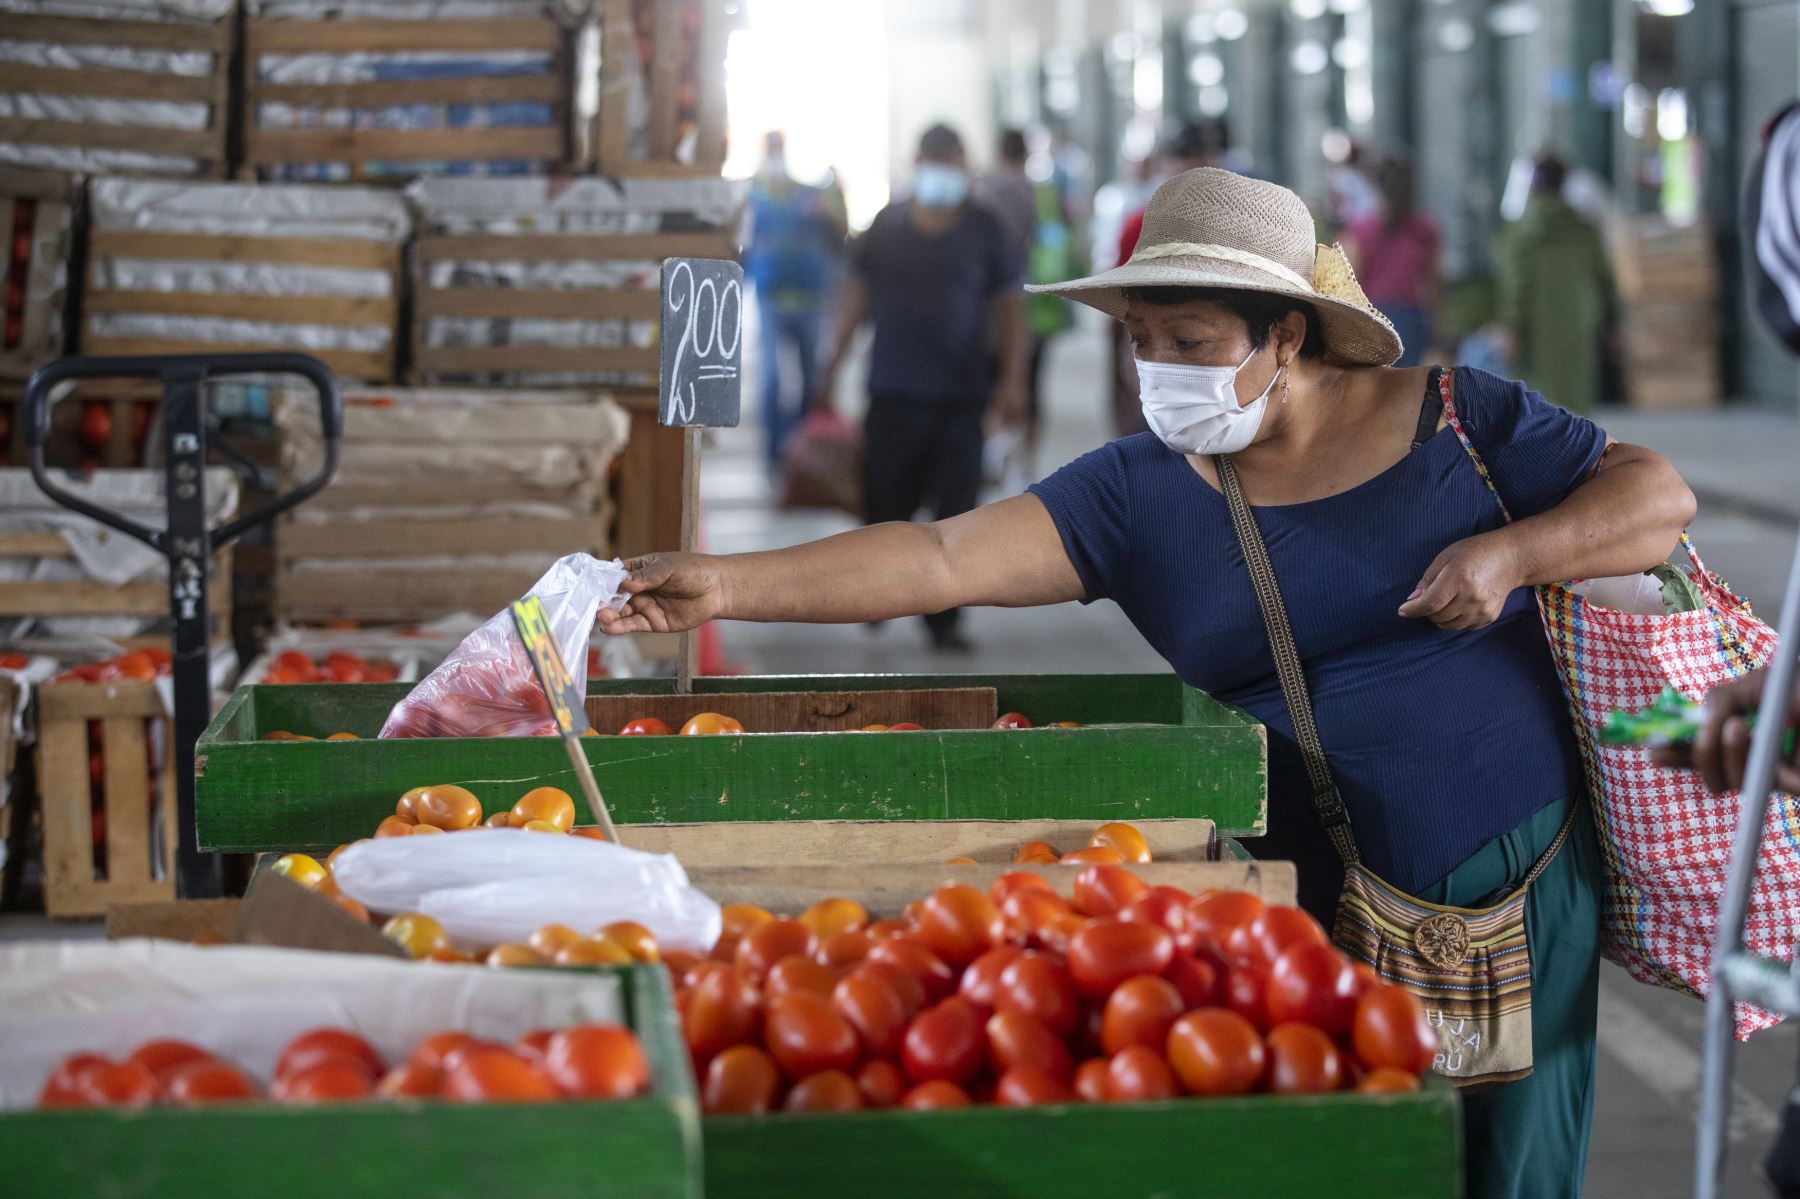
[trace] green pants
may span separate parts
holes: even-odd
[[[1533,1073],[1525,1079],[1464,1097],[1466,1199],[1579,1199],[1589,1146],[1595,1074],[1601,863],[1592,819],[1585,813],[1577,817],[1568,842],[1527,895],[1526,920],[1532,963]],[[1552,803],[1511,832],[1493,840],[1418,897],[1432,903],[1471,907],[1501,888],[1515,885],[1555,836],[1571,801]]]

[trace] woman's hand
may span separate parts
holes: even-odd
[[[1705,714],[1693,745],[1671,746],[1653,751],[1652,759],[1660,765],[1696,769],[1710,791],[1722,792],[1742,789],[1752,734],[1745,717],[1758,709],[1763,699],[1765,672],[1760,670],[1714,689],[1705,700]],[[1779,757],[1774,784],[1777,789],[1791,793],[1800,793],[1800,764],[1793,753]],[[1779,703],[1772,706],[1771,718],[1785,717],[1787,728],[1800,728],[1800,684],[1783,710]]]
[[[631,572],[622,589],[631,596],[619,608],[603,609],[598,614],[600,629],[608,635],[643,632],[678,632],[692,629],[722,614],[724,607],[724,588],[716,558],[700,554],[657,553],[625,561],[624,565]]]
[[[1399,611],[1401,617],[1427,619],[1442,629],[1457,631],[1479,629],[1496,621],[1510,592],[1522,584],[1517,559],[1504,530],[1471,537],[1450,545],[1437,556]]]

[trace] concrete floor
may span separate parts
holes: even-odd
[[[1640,1199],[1691,1194],[1703,1007],[1691,999],[1643,986],[1609,963],[1602,974],[1596,1115],[1585,1193],[1591,1199]],[[879,631],[833,626],[731,625],[722,633],[726,656],[747,672],[1128,672],[1166,669],[1115,606],[1105,603],[1020,610],[974,609],[965,625],[977,652],[964,658],[931,652],[918,622],[900,622]],[[1750,415],[1667,417],[1611,412],[1600,419],[1618,439],[1649,445],[1674,461],[1704,501],[1692,532],[1707,561],[1774,620],[1800,520],[1800,421]],[[745,425],[718,434],[706,454],[702,475],[707,548],[718,553],[771,548],[850,528],[850,519],[832,514],[771,512],[752,387],[747,387]],[[1760,1170],[1800,1057],[1800,1032],[1782,1025],[1738,1047],[1735,1103],[1725,1196],[1768,1195]],[[1043,473],[1104,441],[1100,330],[1084,327],[1053,344],[1045,371],[1046,435],[1038,466]],[[841,408],[853,414],[861,403],[858,382],[852,369],[842,381]]]

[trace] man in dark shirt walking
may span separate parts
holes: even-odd
[[[1019,262],[999,217],[970,201],[970,180],[962,140],[953,129],[937,124],[921,137],[911,195],[884,208],[852,252],[853,274],[814,404],[830,406],[837,369],[863,320],[873,325],[864,474],[866,520],[870,523],[909,520],[928,503],[939,520],[974,509],[981,480],[984,421],[991,401],[1000,417],[1016,420],[1024,406],[1025,333]],[[925,617],[934,648],[965,652],[970,646],[959,630],[957,609]]]

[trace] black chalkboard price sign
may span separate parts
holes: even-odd
[[[744,314],[742,267],[736,262],[715,259],[673,258],[663,261],[661,272],[660,374],[661,390],[660,424],[671,427],[698,428],[736,427],[740,419]]]

